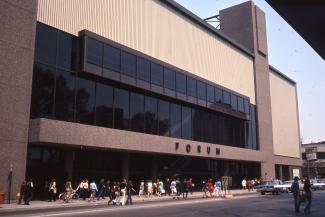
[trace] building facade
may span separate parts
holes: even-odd
[[[0,65],[1,79],[1,171],[8,171],[13,164],[13,192],[17,191],[20,182],[26,178],[33,178],[36,186],[35,190],[40,192],[47,181],[54,177],[62,184],[67,178],[79,183],[82,178],[119,180],[126,177],[134,180],[173,177],[191,177],[197,182],[210,177],[233,176],[233,186],[238,186],[243,177],[269,179],[276,178],[289,179],[301,165],[296,83],[269,65],[264,12],[250,1],[220,11],[221,30],[216,29],[173,1],[143,0],[139,1],[101,0],[92,1],[80,0],[67,1],[61,0],[15,1],[4,0],[0,4],[0,10],[4,16],[0,39],[2,54]],[[7,176],[1,176],[0,191],[6,191],[8,182]]]
[[[303,163],[302,173],[304,177],[317,178],[324,178],[325,176],[325,141],[321,142],[313,143],[302,144],[302,150],[301,148],[302,153],[302,157]],[[307,161],[306,154],[306,148],[316,148],[316,159],[314,159]]]

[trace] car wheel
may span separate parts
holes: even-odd
[[[276,191],[275,194],[278,195],[279,195],[279,191]]]
[[[265,192],[261,192],[262,195],[265,195]]]

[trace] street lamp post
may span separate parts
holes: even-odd
[[[13,168],[13,164],[10,164],[10,168],[8,178],[9,183],[8,186],[8,204],[10,204],[11,198],[11,192],[12,180]]]

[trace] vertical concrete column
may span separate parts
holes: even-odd
[[[123,179],[127,179],[128,181],[129,177],[129,153],[123,153],[122,164],[122,177]]]
[[[220,11],[220,31],[229,36],[255,54],[254,63],[255,93],[256,98],[257,118],[258,136],[259,148],[262,154],[264,154],[264,160],[261,164],[261,174],[262,178],[265,178],[265,173],[268,180],[275,177],[275,171],[273,145],[272,115],[271,110],[271,102],[270,87],[268,58],[267,41],[265,16],[264,12],[254,5],[253,1],[249,1],[226,9]]]
[[[66,150],[65,153],[65,170],[67,175],[67,179],[69,180],[72,180],[73,176],[73,165],[75,153],[74,150]]]
[[[16,199],[16,194],[19,190],[19,185],[25,178],[27,153],[28,135],[31,94],[33,69],[35,36],[37,7],[37,0],[31,0],[27,1],[23,0],[1,0],[0,3],[0,169],[1,173],[0,178],[0,192],[5,192],[8,197],[8,176],[10,164],[13,164],[11,198]]]
[[[156,155],[152,155],[152,173],[151,171],[152,175],[152,181],[155,181],[157,178],[157,157]]]
[[[282,180],[283,180],[283,168],[282,170],[283,166],[281,165],[279,165],[279,176],[280,174],[279,179]]]

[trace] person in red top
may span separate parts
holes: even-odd
[[[213,198],[214,186],[211,179],[210,179],[207,184],[208,190],[211,198],[212,196]]]

